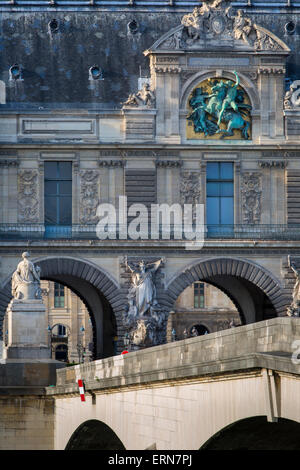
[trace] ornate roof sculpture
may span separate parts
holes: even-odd
[[[286,93],[284,99],[284,108],[287,109],[293,109],[300,108],[300,80],[296,80],[291,83],[291,84],[288,91]]]
[[[271,32],[252,22],[251,18],[247,17],[242,9],[235,10],[228,0],[207,0],[202,2],[202,7],[195,7],[192,13],[184,15],[181,21],[181,25],[173,29],[160,38],[146,53],[157,51],[172,50],[196,50],[203,49],[207,50],[217,47],[246,50],[258,51],[281,51],[290,52],[289,48],[278,38]]]

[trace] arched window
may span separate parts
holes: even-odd
[[[52,335],[55,336],[62,337],[66,337],[67,335],[67,331],[66,327],[62,324],[58,324],[54,326],[52,330]]]

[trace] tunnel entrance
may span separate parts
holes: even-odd
[[[291,450],[300,450],[300,423],[285,419],[279,418],[277,423],[267,422],[266,417],[260,416],[245,419],[237,422],[223,429],[206,442],[199,450]]]
[[[124,446],[121,441],[112,429],[104,423],[100,421],[96,420],[89,420],[80,425],[71,437],[65,449],[66,450],[126,450]]]

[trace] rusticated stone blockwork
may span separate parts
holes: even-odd
[[[0,450],[52,450],[54,446],[54,400],[43,397],[35,396],[0,396],[1,417],[0,420]]]

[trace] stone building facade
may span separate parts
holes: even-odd
[[[201,282],[196,282],[188,287],[181,293],[176,302],[174,311],[170,316],[170,323],[169,328],[174,328],[177,340],[194,335],[208,334],[212,332],[219,331],[240,325],[240,318],[239,313],[236,307],[226,294],[222,293],[219,289],[209,284]],[[192,331],[194,327],[196,331]]]
[[[60,360],[66,362],[81,362],[88,361],[92,355],[93,346],[93,342],[91,322],[88,310],[78,296],[68,288],[58,283],[44,280],[41,284],[43,301],[45,303],[48,322],[48,338],[51,348],[52,359]]]
[[[104,0],[82,7],[60,2],[30,7],[21,1],[1,8],[2,32],[0,130],[0,244],[1,320],[11,296],[10,277],[25,246],[41,270],[42,279],[67,285],[83,299],[91,315],[95,358],[114,354],[114,339],[118,337],[118,351],[122,350],[126,329],[124,315],[133,287],[132,274],[127,267],[144,261],[146,265],[162,260],[153,278],[157,303],[167,316],[174,311],[178,295],[195,282],[204,282],[219,288],[228,295],[238,310],[241,323],[250,323],[275,316],[284,316],[291,303],[295,278],[291,262],[299,269],[300,217],[299,201],[300,153],[299,58],[297,54],[299,8],[283,1],[279,11],[263,1],[247,2],[241,11],[240,3],[217,0],[176,2],[123,2],[116,11]],[[169,238],[162,235],[161,226],[152,238],[145,223],[145,213],[134,225],[141,234],[135,238],[125,231],[128,223],[138,216],[140,206],[135,206],[124,220],[124,196],[129,206],[142,204],[149,210],[153,204],[201,205],[204,209],[204,245],[196,245],[178,234],[178,224],[171,227]],[[100,209],[117,209],[117,227],[108,224],[106,240],[99,231],[99,204],[111,204]]]

